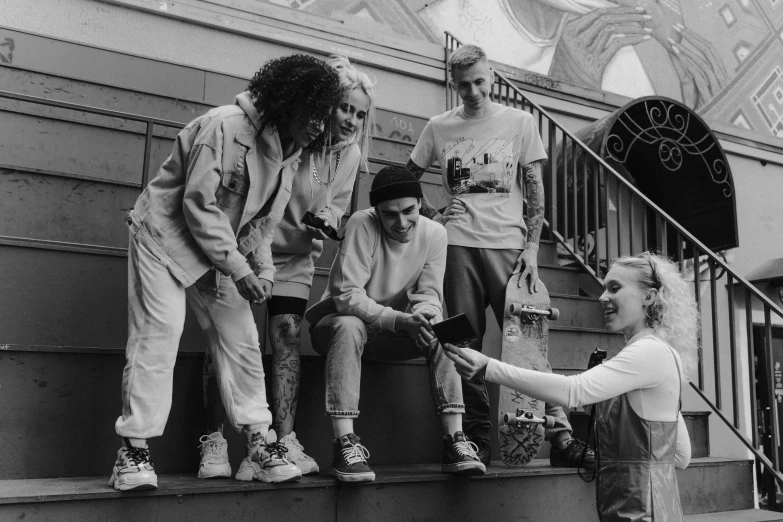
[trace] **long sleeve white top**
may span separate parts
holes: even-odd
[[[678,421],[677,442],[675,460],[676,467],[685,469],[691,460],[691,448],[687,430],[682,415],[678,413],[681,387],[681,383],[685,381],[678,369],[682,367],[678,354],[665,343],[653,335],[646,335],[632,338],[628,345],[614,357],[604,363],[578,375],[566,376],[523,369],[492,359],[488,363],[486,370],[486,379],[530,395],[549,403],[562,405],[569,408],[597,403],[626,393],[631,406],[641,418],[650,421]]]

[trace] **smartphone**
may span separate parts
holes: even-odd
[[[342,241],[342,239],[334,228],[326,224],[324,220],[311,212],[307,211],[301,220],[302,223],[308,226],[321,230],[331,239],[337,241]]]
[[[440,343],[448,343],[459,347],[463,347],[473,342],[478,340],[478,336],[470,322],[465,314],[460,314],[433,325],[431,327]]]

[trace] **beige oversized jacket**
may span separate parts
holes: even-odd
[[[218,107],[190,123],[178,135],[172,152],[148,186],[139,197],[128,219],[134,237],[154,254],[184,286],[188,287],[213,267],[236,281],[254,271],[258,277],[273,281],[275,269],[272,261],[271,246],[275,228],[280,221],[291,194],[291,185],[299,164],[300,149],[284,161],[278,133],[274,127],[267,126],[262,133],[258,133],[260,117],[246,91],[236,97],[235,105]]]

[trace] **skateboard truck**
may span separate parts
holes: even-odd
[[[521,319],[527,322],[533,322],[543,317],[547,317],[551,320],[557,320],[559,317],[559,309],[555,308],[551,308],[548,310],[537,309],[532,306],[518,303],[512,303],[509,308],[510,313],[513,315],[519,315]]]
[[[550,428],[554,427],[555,421],[553,417],[546,415],[541,418],[536,416],[530,411],[522,409],[517,409],[515,415],[511,413],[502,413],[503,424],[513,427],[520,428],[525,424],[543,424],[545,428]]]

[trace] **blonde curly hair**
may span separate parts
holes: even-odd
[[[663,256],[646,252],[637,256],[623,257],[614,260],[612,264],[636,269],[639,273],[639,285],[644,290],[657,289],[657,299],[646,309],[648,326],[652,328],[655,335],[673,347],[679,353],[683,366],[683,373],[687,379],[694,375],[697,366],[700,347],[698,343],[700,318],[693,291],[681,276],[677,267],[671,260]]]

